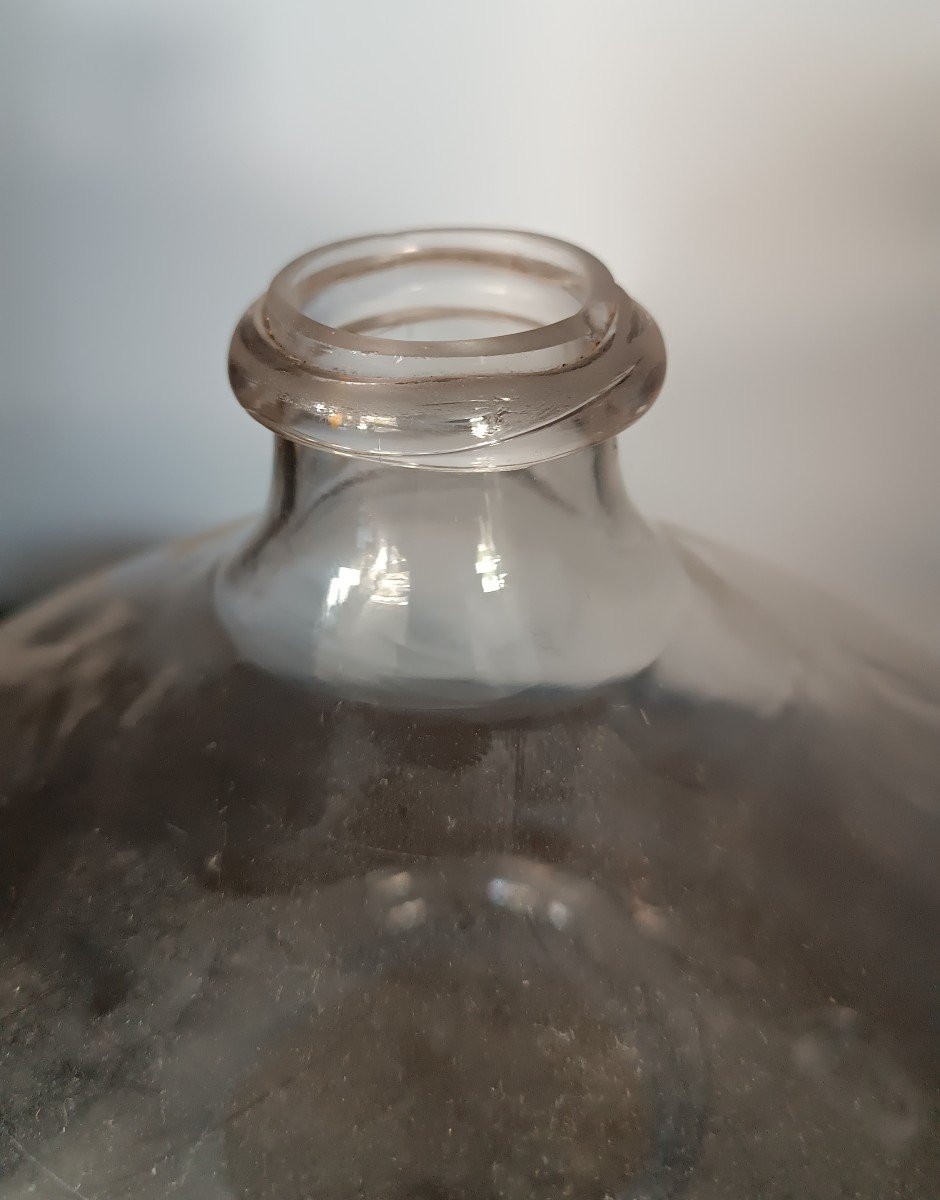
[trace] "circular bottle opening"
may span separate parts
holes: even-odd
[[[549,275],[539,262],[517,265],[503,261],[499,256],[483,255],[479,261],[416,249],[414,253],[389,259],[365,259],[342,265],[339,272],[327,273],[301,310],[314,321],[355,334],[366,334],[377,340],[404,341],[407,354],[413,354],[416,347],[429,342],[459,343],[451,349],[459,357],[463,342],[494,339],[557,324],[578,313],[584,301],[581,276]]]
[[[584,251],[546,237],[503,231],[431,231],[358,238],[308,253],[287,266],[275,278],[263,303],[267,326],[278,343],[302,356],[330,346],[330,360],[321,364],[324,370],[368,378],[430,379],[475,374],[550,370],[594,356],[608,337],[616,310],[616,285],[603,265]]]
[[[312,251],[286,266],[237,327],[230,356],[230,378],[239,401],[261,421],[286,436],[343,453],[415,466],[441,466],[469,470],[517,467],[549,459],[615,435],[648,407],[662,382],[665,361],[661,337],[652,319],[617,286],[603,264],[583,250],[558,240],[527,233],[493,230],[426,230],[353,239]]]

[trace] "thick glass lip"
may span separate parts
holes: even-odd
[[[234,332],[229,359],[230,382],[240,403],[263,424],[288,438],[338,453],[408,466],[478,471],[518,468],[560,456],[616,435],[646,410],[659,390],[665,373],[665,352],[656,322],[616,284],[607,268],[590,253],[558,239],[516,230],[446,228],[373,235],[336,242],[302,255],[278,272],[266,294],[249,309]],[[519,296],[548,311],[571,309],[563,318],[542,321],[538,313],[523,315],[524,328],[489,336],[439,340],[410,340],[363,331],[371,326],[399,327],[396,321],[343,319],[332,325],[304,310],[311,305],[321,317],[331,288],[375,282],[381,315],[382,290],[400,267],[452,266],[486,282],[486,272]],[[473,311],[472,298],[461,297],[459,281],[446,306],[429,312]],[[511,295],[498,315],[515,319]],[[388,300],[393,309],[401,300],[392,282]]]
[[[413,360],[484,359],[496,360],[566,347],[571,362],[596,351],[608,333],[617,308],[617,288],[607,268],[594,256],[576,246],[548,236],[511,230],[443,228],[400,232],[345,239],[301,255],[276,274],[263,302],[264,318],[273,337],[286,348],[297,350],[323,345],[364,357],[370,376],[387,369],[386,359],[407,360],[409,372],[426,374],[429,366]],[[517,332],[481,338],[421,341],[381,337],[330,326],[308,316],[302,308],[317,291],[337,279],[407,263],[461,261],[506,268],[552,281],[575,294],[582,303],[570,317]],[[486,365],[495,372],[507,368],[495,360]],[[539,370],[539,363],[533,360],[529,369]],[[545,360],[540,369],[553,369]]]

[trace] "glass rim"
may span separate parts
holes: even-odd
[[[533,353],[554,347],[578,345],[587,355],[607,336],[616,307],[618,289],[608,269],[592,254],[563,240],[527,231],[480,227],[442,227],[354,237],[333,242],[303,254],[286,265],[275,276],[262,303],[267,328],[283,347],[303,352],[304,344],[328,345],[355,355],[370,356],[378,369],[385,358],[420,359],[484,358]],[[581,301],[577,311],[565,318],[520,331],[478,338],[419,340],[383,337],[331,326],[306,314],[302,308],[323,286],[341,278],[411,263],[435,261],[476,262],[577,286]]]
[[[665,376],[665,349],[656,321],[614,281],[606,267],[590,253],[556,238],[513,230],[445,227],[346,239],[303,254],[277,273],[268,291],[245,312],[232,337],[228,376],[237,399],[252,416],[282,436],[335,453],[407,466],[472,471],[513,469],[556,458],[615,436],[651,407]],[[360,331],[450,318],[455,315],[525,323],[523,328],[489,337],[417,342]],[[368,311],[383,300],[381,285],[365,298],[367,316],[361,319],[363,292],[356,296],[356,281],[399,265],[427,263],[479,267],[480,279],[417,283],[404,276],[388,288],[388,310]],[[340,329],[316,319],[329,312],[328,288],[338,287]],[[467,305],[481,292],[487,300],[486,269],[493,268],[494,307]],[[420,300],[424,291],[425,308],[409,308],[410,292]],[[519,296],[514,296],[507,270],[519,276]],[[537,309],[520,316],[516,304]],[[559,303],[572,310],[558,320]],[[313,302],[317,318],[303,310]],[[553,318],[539,325],[540,312]]]

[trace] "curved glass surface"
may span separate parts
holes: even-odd
[[[940,673],[898,639],[781,575],[695,537],[647,523],[628,502],[611,440],[594,445],[594,415],[564,457],[535,433],[516,469],[425,470],[279,436],[272,498],[260,521],[171,546],[75,585],[5,623],[0,649],[0,1200],[78,1195],[89,1200],[434,1200],[856,1197],[928,1200],[937,1194],[938,822]],[[379,304],[344,291],[347,319],[397,331],[416,307],[408,285]],[[483,319],[475,233],[469,286],[421,320]],[[438,380],[438,407],[464,403],[460,374]],[[512,384],[537,396],[538,372]]]

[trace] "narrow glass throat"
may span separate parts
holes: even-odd
[[[328,686],[352,697],[405,707],[473,707],[536,689],[589,689],[649,666],[664,645],[682,595],[684,576],[667,545],[633,508],[623,487],[614,441],[521,471],[484,473],[418,471],[335,455],[278,439],[271,501],[259,528],[217,577],[217,601],[221,617],[243,656],[270,670]]]
[[[685,578],[671,551],[629,504],[620,476],[614,438],[650,405],[663,380],[666,356],[657,326],[591,255],[562,241],[514,231],[443,229],[362,238],[321,248],[288,265],[238,325],[229,355],[232,386],[242,405],[279,435],[272,500],[259,530],[218,576],[218,609],[241,654],[269,669],[391,706],[462,708],[541,689],[588,689],[636,672],[656,660],[671,629]]]

